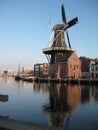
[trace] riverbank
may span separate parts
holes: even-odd
[[[87,85],[85,84],[97,85],[98,83],[98,79],[89,79],[91,78],[87,79],[62,79],[48,78],[35,78],[35,82],[48,83],[59,83],[72,84],[82,84],[80,85],[84,84]],[[32,79],[32,81],[33,81],[33,80]]]
[[[45,83],[62,83],[66,84],[64,83],[69,84],[79,84],[83,85],[81,84],[87,85],[85,84],[97,85],[98,83],[98,78],[89,78],[85,79],[87,78],[83,79],[85,78],[73,79],[65,79],[59,78],[61,79],[51,78],[47,78],[33,77],[23,77],[23,78],[19,76],[17,76],[16,75],[15,80],[21,80],[29,82]]]
[[[67,130],[65,128],[51,127],[37,124],[31,123],[20,121],[15,120],[7,118],[1,117],[0,118],[0,129],[3,130],[3,129],[6,130]]]

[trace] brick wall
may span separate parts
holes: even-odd
[[[81,62],[78,57],[76,53],[74,51],[72,54],[68,59],[68,77],[71,78],[79,78],[81,75]]]
[[[52,78],[79,78],[81,75],[81,62],[75,52],[73,52],[69,58],[68,57],[67,61],[55,63],[56,64],[50,64],[49,71],[49,76]]]

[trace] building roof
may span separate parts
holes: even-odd
[[[94,61],[98,62],[98,59],[96,58],[91,58],[83,56],[82,58],[82,56],[78,59],[82,60],[93,61]]]

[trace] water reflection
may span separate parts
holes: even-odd
[[[12,84],[13,80],[13,77],[6,77],[2,78],[3,82],[7,85],[8,85]]]
[[[49,91],[49,85],[47,84],[34,84],[34,92],[39,92],[48,93]]]
[[[87,102],[93,102],[91,101],[95,102],[98,101],[98,86],[94,85],[89,85],[91,86],[81,86],[81,103],[85,103],[84,104]]]
[[[65,123],[67,126],[66,121],[68,124],[69,117],[75,110],[76,106],[80,103],[81,99],[81,90],[80,86],[69,86],[57,84],[51,84],[49,87],[49,104],[45,104],[44,106],[44,110],[48,116],[48,122],[50,125],[57,126],[64,126]]]
[[[76,85],[56,84],[45,84],[41,83],[41,84],[25,82],[26,81],[15,81],[14,78],[8,78],[6,79],[0,78],[0,96],[1,94],[0,101],[0,115],[4,116],[8,116],[11,118],[19,120],[42,124],[47,125],[62,127],[65,127],[71,130],[79,128],[79,130],[81,130],[87,127],[93,130],[93,126],[97,125],[97,129],[98,127],[97,123],[98,121],[98,86],[92,85]],[[2,97],[2,95],[8,95],[8,99],[7,97]]]
[[[98,101],[98,87],[96,86],[87,86],[73,85],[75,86],[70,85],[66,86],[68,85],[52,84],[49,87],[49,103],[44,104],[43,108],[45,113],[46,113],[48,118],[47,120],[49,125],[56,126],[65,126],[67,128],[70,121],[71,115],[76,111],[77,107],[80,103],[85,104],[83,103],[94,101]]]

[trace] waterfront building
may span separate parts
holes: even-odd
[[[13,70],[5,69],[2,74],[2,76],[6,77],[10,76],[14,76],[14,71]]]
[[[23,75],[24,74],[28,74],[33,73],[32,68],[30,67],[23,67],[22,70]]]
[[[98,59],[89,58],[85,57],[80,57],[81,62],[82,64],[82,65],[81,69],[82,67],[81,72],[81,76],[85,78],[98,78]]]
[[[39,77],[48,77],[49,64],[47,63],[37,63],[39,64],[35,64],[34,67],[34,76]]]
[[[94,70],[94,77],[98,78],[98,59],[95,59]]]
[[[62,21],[65,23],[63,24],[58,24],[53,27],[52,31],[54,35],[53,34],[53,39],[50,40],[48,44],[48,48],[43,49],[43,52],[46,56],[49,63],[49,77],[52,78],[58,78],[56,79],[65,78],[74,78],[76,79],[80,77],[81,75],[81,62],[77,55],[75,50],[72,49],[69,38],[68,31],[67,29],[76,24],[78,20],[77,16],[76,18],[73,19],[67,23],[65,22],[67,21]],[[62,13],[63,19],[66,19],[64,15],[64,8],[62,4]],[[65,36],[64,32],[66,32],[66,36],[68,41],[68,45],[70,46],[67,46],[67,44],[65,40]]]
[[[65,54],[64,59],[65,57],[64,62],[61,55],[60,61],[57,61],[53,63],[50,62],[49,67],[49,76],[52,78],[59,78],[57,79],[62,78],[79,78],[81,75],[81,63],[75,51],[68,52],[70,51],[66,52],[66,51],[65,49]],[[55,59],[57,60],[59,59],[56,59],[57,57]]]

